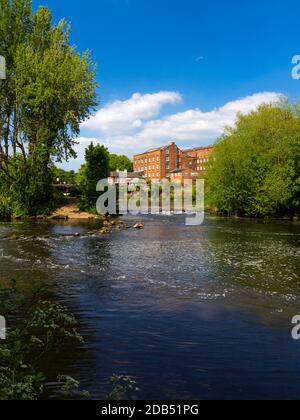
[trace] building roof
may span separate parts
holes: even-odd
[[[145,152],[144,153],[144,154],[149,153],[155,152],[158,151],[162,151],[166,150],[169,146],[164,146],[162,147],[150,149]]]
[[[191,149],[187,149],[181,150],[185,153],[186,153],[197,151],[206,150],[210,149],[209,150],[214,148],[214,146],[213,145],[209,145],[207,146],[195,147]]]
[[[146,154],[153,153],[158,151],[162,151],[166,150],[171,146],[176,144],[173,142],[172,142],[167,145],[160,147],[151,149],[139,154],[138,154],[133,157],[141,156]]]
[[[176,145],[176,143],[172,142],[167,145],[160,147],[151,149],[139,154],[134,155],[134,158],[140,157],[148,154],[156,152],[163,151],[167,150],[171,145]],[[182,153],[187,154],[190,152],[209,150],[213,149],[214,146],[212,145],[207,145],[209,146],[193,147],[195,148],[181,150]]]

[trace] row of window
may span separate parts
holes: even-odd
[[[154,174],[156,173],[148,173],[144,176],[147,178],[159,178],[160,176],[160,174],[158,173]]]
[[[136,160],[136,165],[140,165],[150,163],[160,162],[160,157],[156,157],[151,158],[148,158]],[[209,161],[209,159],[207,158],[201,158],[196,160],[198,164],[203,163],[208,163]],[[169,162],[170,160],[170,158],[168,157],[166,157],[166,162]],[[179,164],[181,162],[181,158],[179,158],[178,160]]]
[[[183,172],[185,173],[172,174],[171,177],[174,178],[178,178],[182,177],[182,175],[187,178],[188,177],[195,177],[195,179],[198,175],[198,173],[193,173]]]
[[[160,169],[159,165],[158,164],[155,168],[154,164],[152,167],[136,167],[135,170],[137,172],[144,172],[147,174],[151,174],[153,170],[154,172],[155,170],[159,171]],[[200,171],[202,172],[207,170],[207,167],[205,166],[197,166],[197,171],[200,172]],[[166,165],[166,168],[165,168],[167,172],[170,170],[170,166],[168,165]],[[156,175],[159,176],[159,175],[160,174]],[[154,174],[153,176],[155,176]]]
[[[159,171],[160,170],[160,166],[158,165],[152,165],[152,168],[151,166],[147,167],[142,167],[136,166],[136,171],[139,172],[155,171],[155,170]]]
[[[149,158],[148,160],[148,158],[136,160],[136,164],[138,165],[150,163],[160,162],[160,158],[158,157],[152,157],[154,158]]]

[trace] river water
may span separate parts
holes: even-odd
[[[38,280],[46,281],[57,299],[70,307],[79,319],[85,344],[47,369],[51,372],[68,373],[80,381],[83,388],[89,391],[94,399],[104,398],[108,390],[107,382],[113,374],[133,376],[141,390],[130,398],[150,399],[300,399],[300,342],[291,339],[291,319],[300,312],[300,226],[293,224],[267,224],[244,220],[229,220],[207,217],[203,226],[186,228],[183,216],[163,217],[147,216],[142,219],[146,229],[137,231],[133,229],[115,232],[107,236],[93,236],[86,234],[97,227],[92,222],[64,223],[0,223],[0,279],[15,278],[28,284]],[[20,236],[20,240],[7,240],[10,235]],[[72,236],[76,232],[82,233],[80,238]]]

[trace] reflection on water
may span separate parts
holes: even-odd
[[[298,362],[300,344],[291,340],[291,318],[300,311],[300,226],[289,224],[267,225],[250,221],[237,221],[207,218],[203,227],[185,227],[184,217],[145,217],[145,231],[132,230],[117,232],[105,237],[87,234],[98,227],[91,222],[75,224],[64,223],[0,224],[0,279],[13,277],[29,283],[37,279],[46,280],[58,298],[72,308],[80,319],[86,342],[82,351],[57,362],[60,367],[72,362],[69,373],[82,381],[83,387],[91,392],[94,398],[103,398],[107,390],[107,380],[113,373],[130,375],[136,378],[142,392],[135,397],[148,399],[181,398],[199,399],[220,398],[299,398],[300,382],[300,366]],[[10,235],[20,236],[19,240],[7,240]],[[74,238],[74,232],[82,233],[80,238]]]

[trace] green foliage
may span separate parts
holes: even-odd
[[[0,312],[7,317],[13,315],[20,319],[14,327],[8,331],[7,339],[0,343],[0,400],[36,400],[43,391],[43,384],[46,379],[42,371],[43,362],[63,351],[64,347],[69,344],[82,342],[82,337],[78,334],[76,319],[62,306],[44,299],[45,289],[40,287],[33,289],[31,296],[24,295],[17,287],[13,281],[11,286],[0,288]]]
[[[60,168],[58,168],[54,166],[52,169],[52,182],[55,184],[66,184],[69,186],[68,191],[69,195],[73,197],[78,197],[80,193],[77,184],[77,175],[74,170],[68,171],[66,171]],[[65,198],[63,194],[63,191],[58,189],[59,188],[55,188],[55,192],[57,196],[54,201],[58,204],[58,205],[63,203]]]
[[[52,173],[52,179],[54,183],[64,183],[72,185],[75,185],[76,183],[76,175],[74,171],[73,170],[69,171],[66,171],[60,168],[54,167],[53,166]]]
[[[97,183],[101,180],[107,178],[109,174],[109,152],[104,146],[100,145],[95,146],[92,142],[86,150],[85,157],[86,163],[82,167],[79,172],[77,176],[77,181],[79,185],[81,193],[81,198],[80,205],[82,210],[90,211],[95,209],[96,205],[97,199],[99,195],[96,190]]]
[[[136,382],[132,377],[123,375],[113,375],[110,379],[109,381],[110,391],[107,397],[107,400],[114,401],[124,400],[128,395],[130,393],[134,392],[134,393],[139,391],[139,389]]]
[[[5,196],[0,193],[0,215],[1,219],[9,219],[12,213],[12,209],[11,202],[10,198]]]
[[[300,109],[298,105],[291,105],[286,102],[261,106],[258,110],[247,115],[239,115],[235,127],[227,130],[225,134],[216,145],[207,176],[207,193],[209,205],[223,214],[254,217],[281,216],[285,215],[292,216],[299,212],[300,196]]]
[[[118,170],[123,171],[127,170],[128,172],[132,172],[133,170],[133,164],[132,162],[127,156],[123,155],[110,154],[109,161],[109,167],[110,171],[114,171]]]
[[[45,168],[38,159],[33,160],[30,156],[26,162],[18,155],[10,158],[9,173],[11,180],[10,184],[0,171],[0,202],[4,200],[9,206],[9,212],[16,217],[29,216],[43,213],[46,214],[53,210],[53,205],[52,201],[53,195],[51,173],[47,165]],[[6,214],[1,212],[0,215],[2,217]]]
[[[73,378],[69,376],[65,375],[59,375],[57,379],[61,386],[60,390],[58,392],[58,396],[60,400],[68,400],[72,399],[81,400],[86,400],[91,398],[90,393],[86,391],[82,391],[80,388],[80,382],[77,381]]]
[[[52,17],[48,8],[42,7],[33,13],[30,0],[0,0],[0,54],[6,58],[7,68],[7,79],[0,82],[0,196],[10,197],[13,205],[10,209],[11,213],[35,215],[51,207],[52,194],[51,185],[52,181],[51,172],[52,162],[76,156],[73,148],[80,129],[80,123],[89,116],[96,104],[96,95],[95,70],[88,52],[81,55],[70,45],[69,36],[70,29],[64,20],[55,25],[52,24]]]

